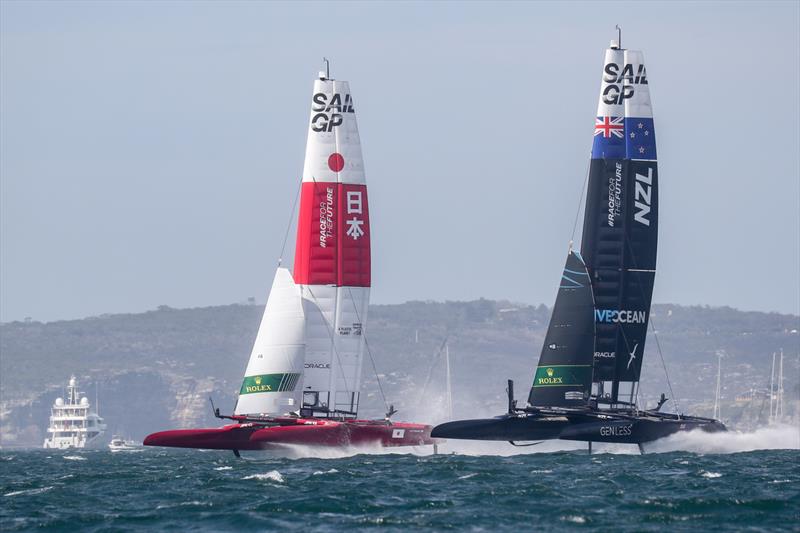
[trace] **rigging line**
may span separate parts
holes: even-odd
[[[301,179],[299,184],[297,190],[292,210],[290,215],[282,245],[280,255],[279,254],[278,266],[282,265],[283,256],[288,239],[294,217],[296,211],[297,205],[299,199],[303,181]]]
[[[341,370],[342,377],[346,389],[349,390],[349,386],[347,382],[347,378],[344,374],[344,370],[335,342],[334,334],[322,310],[319,302],[310,287],[307,284],[306,286],[314,301],[319,311],[331,341],[331,347],[334,354],[339,365],[339,370]],[[334,398],[334,410],[335,408],[335,396]],[[337,307],[338,305],[338,297],[337,299]]]
[[[374,359],[369,346],[366,334],[366,328],[364,323],[361,319],[350,287],[348,287],[348,292],[350,296],[357,319],[362,325],[362,337],[371,362],[378,386],[378,388],[388,413],[391,409],[390,408],[379,377]]]
[[[449,339],[449,334],[447,334],[441,344],[439,348],[434,355],[429,370],[420,398],[424,399],[426,395],[428,385],[429,385],[432,378],[434,368],[439,361],[439,359]]]
[[[591,157],[587,165],[585,177],[581,191],[575,217],[571,238],[571,242],[573,242],[575,237],[577,226],[581,211],[581,207],[583,203],[583,199],[586,192],[587,185],[591,167]]]
[[[596,301],[595,299],[592,278],[582,257],[579,254],[579,258],[589,280],[588,284],[589,286],[589,291],[592,302],[592,311],[596,310]],[[592,319],[592,353],[597,352],[597,325],[594,319]],[[592,386],[594,382],[595,372],[595,359],[593,355],[592,359],[591,372],[591,379],[589,389],[589,398],[587,404],[591,400]]]
[[[665,362],[659,340],[657,332],[655,328],[654,322],[652,319],[652,312],[651,314],[649,322],[655,339],[658,352],[661,360],[671,397],[671,398],[674,403],[679,419],[681,415],[681,411],[676,397],[673,391],[669,375]]]

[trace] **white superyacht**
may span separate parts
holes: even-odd
[[[73,375],[68,383],[66,399],[57,398],[51,410],[50,423],[47,431],[48,435],[44,442],[43,448],[58,449],[99,447],[99,441],[107,428],[102,417],[95,413],[90,411],[90,404],[87,397],[80,398],[75,377]]]

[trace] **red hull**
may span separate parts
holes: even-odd
[[[366,445],[379,445],[385,447],[431,445],[441,441],[430,437],[432,426],[412,423],[390,423],[380,420],[353,420],[339,421],[311,418],[304,419],[280,419],[281,425],[267,427],[250,423],[235,423],[219,428],[171,430],[154,433],[146,437],[143,444],[149,446],[235,450],[262,450],[277,446],[290,444],[326,447],[340,447]]]

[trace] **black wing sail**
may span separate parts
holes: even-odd
[[[594,324],[594,306],[589,274],[581,257],[576,251],[570,251],[567,259],[559,289],[530,393],[528,403],[534,406],[573,406],[586,404],[591,391],[595,329]]]
[[[599,383],[611,382],[610,398],[614,403],[619,400],[619,382],[631,382],[631,402],[634,386],[640,376],[656,268],[658,215],[658,196],[655,134],[646,72],[641,52],[609,48],[606,53],[600,99],[596,121],[581,245],[581,252],[591,277],[595,306],[594,316],[596,329],[593,381]]]

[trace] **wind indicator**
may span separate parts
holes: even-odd
[[[320,80],[329,80],[330,78],[330,61],[325,57],[323,57],[323,61],[325,65],[325,69],[324,71],[320,71],[319,76]]]

